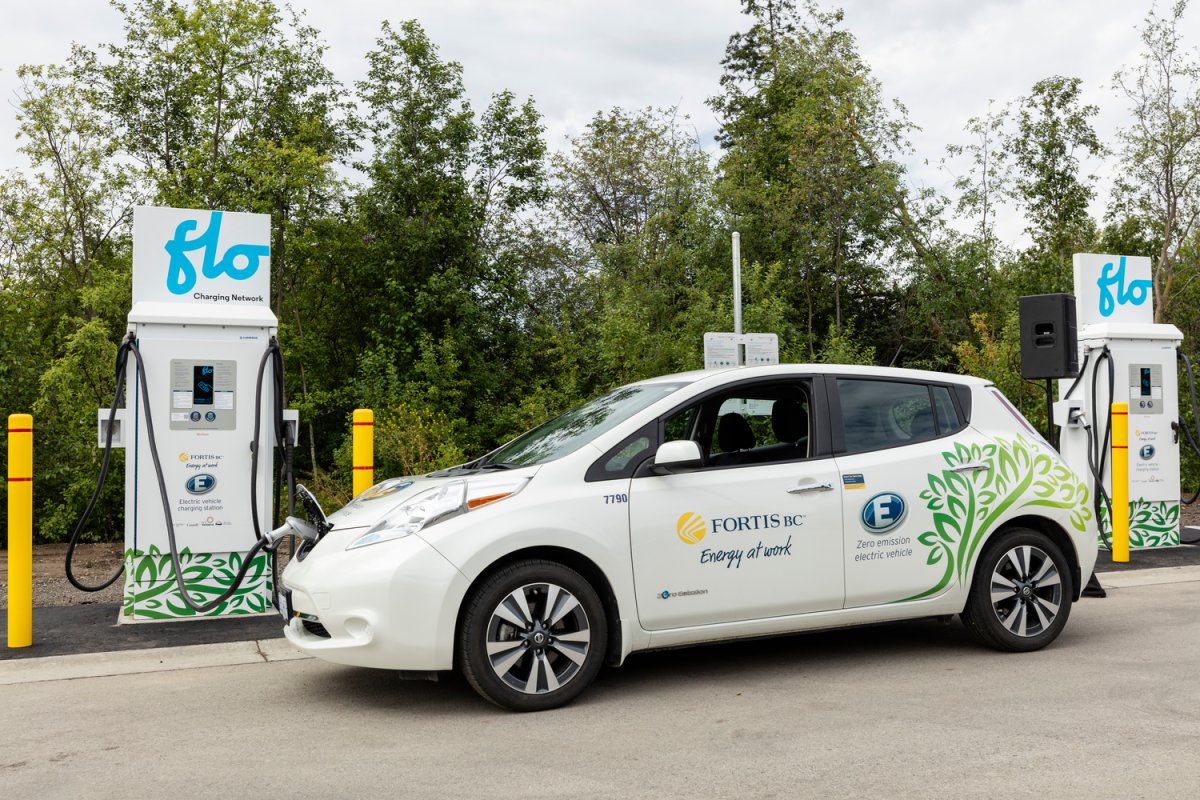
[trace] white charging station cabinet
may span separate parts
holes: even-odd
[[[127,360],[125,409],[121,409],[113,440],[126,448],[125,513],[125,588],[121,619],[126,622],[196,616],[179,595],[150,439],[151,423],[188,595],[200,606],[227,590],[255,539],[250,491],[256,490],[258,529],[265,534],[272,526],[275,431],[273,366],[268,362],[259,391],[258,371],[279,323],[270,308],[270,216],[167,208],[136,208],[134,223],[133,302],[127,321],[142,356],[151,418],[146,419],[136,359]],[[241,588],[208,615],[260,613],[271,610],[272,576],[266,554],[258,554]],[[259,429],[257,473],[252,476],[252,446],[257,418]],[[109,412],[101,410],[99,437],[103,444]],[[285,414],[295,425],[295,411]]]
[[[1179,419],[1177,353],[1184,336],[1174,325],[1153,322],[1153,292],[1149,258],[1077,253],[1073,261],[1080,364],[1087,364],[1079,379],[1059,380],[1059,402],[1055,404],[1055,423],[1060,426],[1060,453],[1078,474],[1085,477],[1094,498],[1096,489],[1088,462],[1088,437],[1082,419],[1092,426],[1101,445],[1109,426],[1109,411],[1113,402],[1128,403],[1128,435],[1130,548],[1178,546],[1180,529],[1180,441],[1173,425]],[[1101,474],[1105,491],[1112,497],[1111,455],[1093,448],[1092,460],[1105,465]],[[1101,355],[1106,352],[1112,363],[1111,392],[1108,360]]]

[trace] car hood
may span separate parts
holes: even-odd
[[[339,531],[370,527],[414,496],[424,491],[455,481],[465,481],[469,484],[511,478],[530,478],[537,473],[540,467],[533,466],[517,469],[498,471],[471,471],[454,469],[420,476],[406,476],[388,479],[365,490],[344,507],[328,516],[328,521]]]

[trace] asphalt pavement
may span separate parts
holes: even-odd
[[[0,661],[98,653],[243,642],[255,642],[282,638],[282,621],[276,613],[230,617],[132,623],[118,623],[120,604],[86,604],[33,609],[33,644],[23,648],[0,648]],[[1182,545],[1178,547],[1133,551],[1128,564],[1113,564],[1107,552],[1101,552],[1096,572],[1102,575],[1144,570],[1200,566],[1200,545]],[[7,642],[7,616],[0,613],[0,641]]]
[[[1042,652],[1001,654],[972,643],[962,625],[929,620],[633,655],[620,669],[606,669],[576,703],[535,715],[509,714],[478,698],[460,677],[402,682],[390,671],[351,668],[287,654],[287,641],[274,640],[0,662],[0,730],[10,732],[0,747],[0,795],[3,799],[268,796],[325,800],[330,797],[591,799],[751,798],[1043,798],[1193,800],[1200,761],[1200,614],[1200,566],[1169,566],[1111,574],[1108,599],[1079,602],[1062,636]]]

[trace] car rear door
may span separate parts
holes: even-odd
[[[987,467],[962,454],[989,442],[966,424],[966,410],[953,386],[907,380],[844,376],[829,380],[834,444],[842,493],[842,515],[844,522],[845,607],[851,608],[938,596],[958,585],[958,544],[962,537],[954,534],[975,511],[957,498],[954,487]]]

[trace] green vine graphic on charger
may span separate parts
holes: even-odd
[[[956,444],[954,450],[941,453],[948,468],[928,476],[928,487],[919,495],[932,513],[934,529],[917,536],[918,541],[929,549],[927,565],[944,564],[943,575],[928,589],[904,600],[914,600],[938,594],[955,578],[965,584],[968,570],[980,545],[1002,516],[1014,508],[1042,507],[1069,510],[1071,526],[1084,533],[1092,516],[1088,506],[1088,489],[1069,469],[1038,445],[1023,436],[1010,439],[997,437],[995,444]]]
[[[1178,501],[1151,501],[1138,498],[1129,501],[1129,545],[1134,548],[1145,548],[1174,546],[1179,544],[1180,507]],[[1107,536],[1111,538],[1111,525],[1109,520],[1107,507],[1102,506],[1100,522]],[[1105,536],[1100,536],[1100,543],[1105,546]]]
[[[148,552],[129,550],[125,552],[126,569],[130,577],[126,582],[122,614],[142,619],[167,619],[197,615],[180,597],[170,553],[161,551],[153,544]],[[204,552],[196,553],[185,547],[179,554],[184,581],[192,600],[198,605],[209,602],[231,586],[243,562],[241,553],[217,554]],[[213,609],[208,615],[261,613],[268,610],[272,576],[267,556],[260,553],[254,560],[241,587],[225,602]]]

